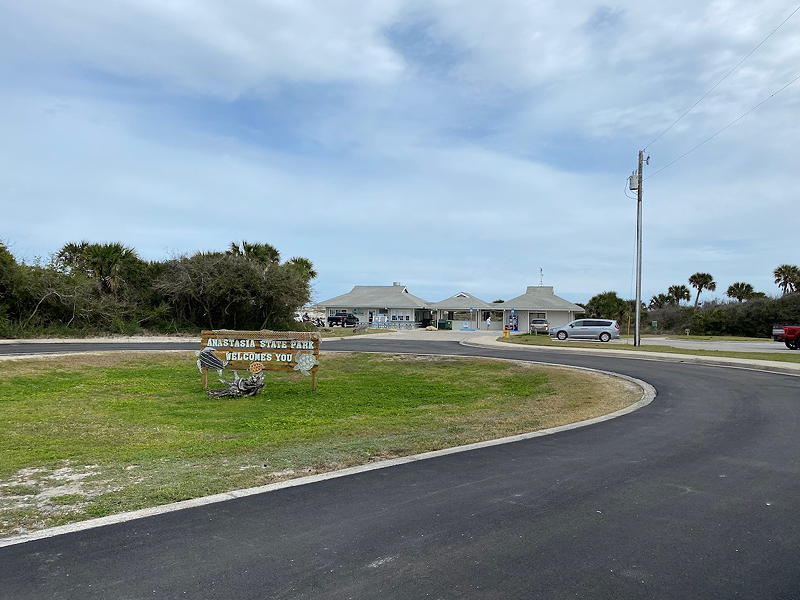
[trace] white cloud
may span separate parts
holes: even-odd
[[[0,48],[9,59],[0,116],[4,213],[13,224],[6,233],[24,257],[45,253],[74,238],[123,239],[154,259],[167,253],[224,247],[231,239],[263,239],[275,244],[287,255],[309,255],[320,270],[319,295],[333,295],[356,283],[417,282],[421,296],[444,297],[459,288],[479,294],[508,296],[537,281],[540,265],[548,282],[579,295],[613,288],[626,295],[630,288],[634,206],[621,192],[637,148],[664,127],[789,13],[776,1],[753,4],[731,2],[638,4],[480,2],[155,2],[75,3],[56,1],[13,4],[0,29]],[[794,154],[800,87],[787,90],[704,148],[646,184],[645,289],[652,294],[700,269],[716,274],[720,288],[742,278],[770,292],[770,269],[796,255],[794,239],[775,235],[776,221],[796,229]],[[789,80],[800,62],[800,14],[651,150],[654,171]],[[297,147],[284,144],[274,131],[244,114],[229,128],[214,110],[231,112],[241,96],[271,112],[297,108],[285,134]],[[298,96],[281,101],[277,89],[299,84]],[[209,109],[194,116],[177,113],[199,104]],[[345,89],[330,102],[323,92]],[[413,45],[435,41],[420,54]],[[392,37],[398,27],[409,33],[405,38]],[[257,134],[239,139],[251,127]]]
[[[392,81],[403,74],[403,62],[381,37],[381,29],[396,13],[396,3],[392,0],[360,5],[357,12],[350,11],[351,3],[336,1],[320,3],[303,0],[264,2],[248,0],[232,3],[205,1],[124,0],[119,2],[71,2],[67,0],[51,0],[40,2],[20,2],[7,7],[4,30],[5,46],[26,59],[36,56],[45,61],[56,60],[80,65],[118,76],[156,82],[166,89],[201,93],[230,98],[246,93],[257,93],[277,82]]]

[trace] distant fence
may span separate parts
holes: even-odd
[[[370,328],[379,329],[387,329],[408,330],[421,328],[423,323],[414,321],[386,321],[384,322],[374,322],[369,325]]]

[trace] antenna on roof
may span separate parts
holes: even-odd
[[[543,285],[543,270],[540,266],[540,287],[544,286]]]

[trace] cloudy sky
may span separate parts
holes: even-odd
[[[668,2],[453,1],[221,0],[2,1],[4,17],[0,22],[0,184],[3,220],[0,234],[19,258],[46,257],[68,240],[123,241],[148,259],[225,248],[231,240],[265,241],[277,246],[285,257],[310,257],[320,273],[314,290],[317,301],[344,292],[354,284],[406,283],[414,294],[436,301],[462,289],[489,300],[512,297],[539,280],[539,270],[560,295],[579,302],[604,289],[632,296],[635,202],[624,196],[626,177],[635,166],[636,153],[705,92],[797,7],[791,3],[675,0]],[[746,281],[771,294],[778,293],[770,273],[779,263],[800,263],[797,141],[800,133],[800,81],[684,159],[645,182],[644,297],[648,297],[700,270],[714,274],[720,295],[732,281]],[[800,74],[800,16],[799,12],[674,128],[649,147],[650,175]]]

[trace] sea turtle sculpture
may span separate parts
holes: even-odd
[[[315,357],[313,353],[307,352],[299,352],[296,359],[296,363],[294,370],[298,371],[306,376],[311,375],[310,370],[315,366],[319,365],[318,361]]]

